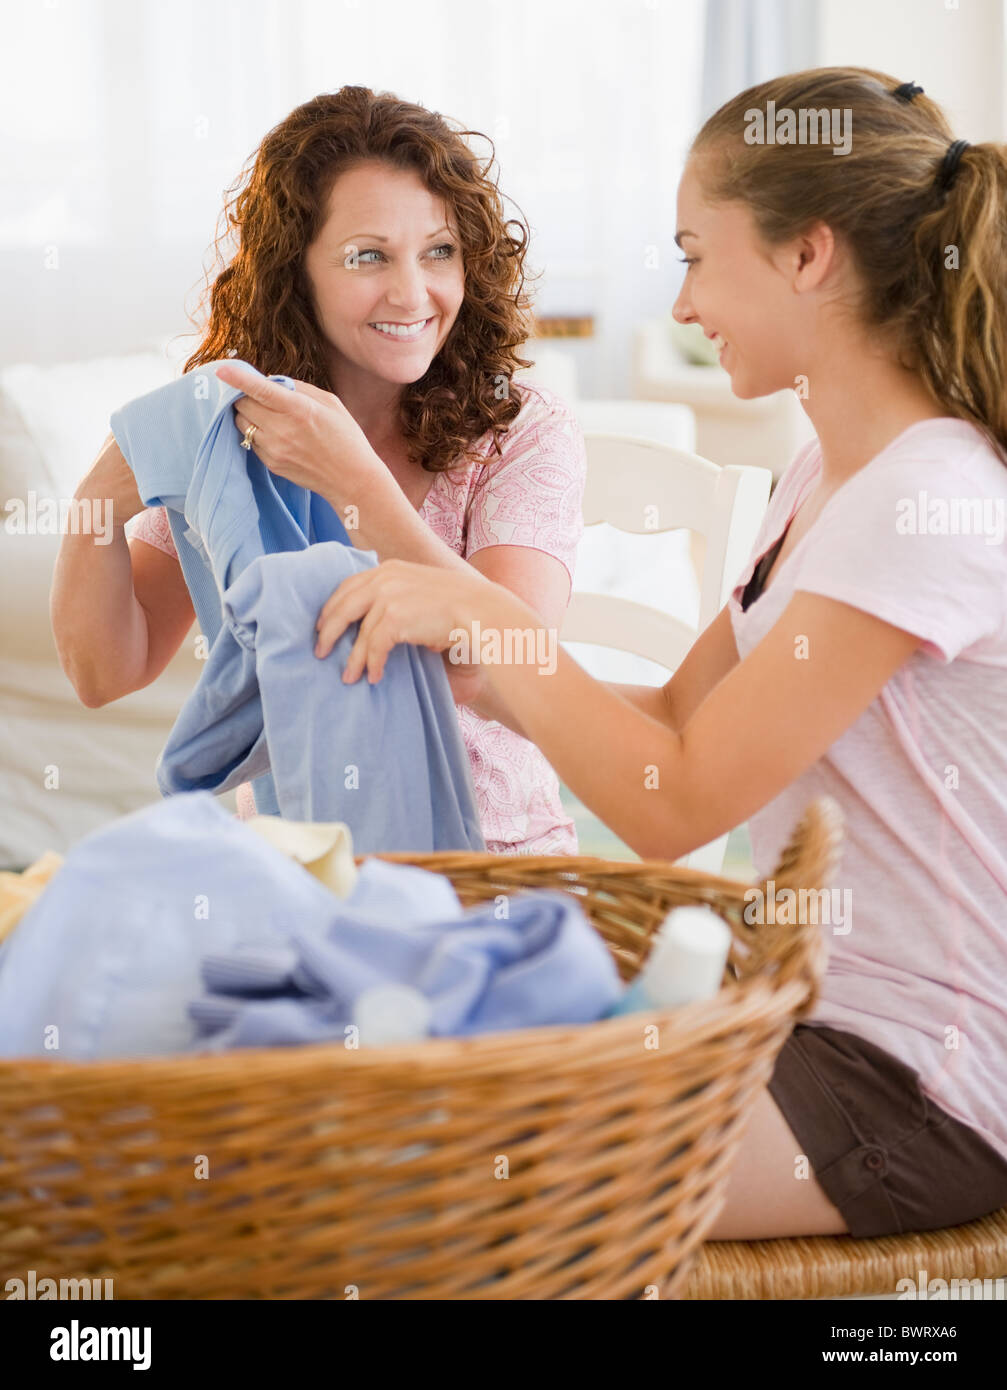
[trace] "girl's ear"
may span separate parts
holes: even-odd
[[[795,242],[793,261],[794,289],[801,293],[819,287],[835,265],[836,247],[835,238],[831,228],[823,222],[818,222]]]

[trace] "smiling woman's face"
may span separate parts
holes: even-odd
[[[730,375],[733,393],[740,398],[754,398],[793,386],[796,374],[803,370],[807,325],[789,276],[787,249],[771,252],[761,245],[750,210],[737,202],[710,203],[704,198],[694,157],[687,162],[678,193],[678,233],[683,256],[691,261],[672,313],[679,323],[699,323],[708,337],[721,339],[726,345],[720,352],[720,363]]]
[[[444,201],[429,191],[416,172],[372,161],[339,175],[329,193],[326,221],[304,258],[319,325],[333,352],[335,381],[349,367],[391,383],[408,384],[421,378],[447,338],[464,299],[464,271],[460,241]]]

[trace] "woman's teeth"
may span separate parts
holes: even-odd
[[[425,329],[432,320],[424,319],[413,324],[403,325],[390,322],[383,322],[373,323],[369,325],[376,330],[389,337],[410,339],[418,337]]]
[[[712,340],[715,346],[719,356],[723,352],[727,345],[727,344],[720,334],[714,334]]]

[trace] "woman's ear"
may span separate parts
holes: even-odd
[[[835,265],[837,249],[834,235],[831,228],[823,222],[818,222],[793,243],[792,260],[793,288],[799,293],[820,287]]]

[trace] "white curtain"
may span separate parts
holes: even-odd
[[[542,269],[535,306],[540,314],[595,315],[596,338],[572,343],[584,395],[625,395],[632,331],[638,319],[668,310],[676,292],[675,192],[685,149],[698,124],[704,7],[700,0],[406,0],[5,0],[0,7],[4,50],[0,102],[0,249],[6,300],[0,362],[57,361],[131,349],[172,333],[187,332],[227,188],[267,131],[301,101],[351,82],[391,91],[444,113],[495,141],[501,189],[532,227],[531,269]]]
[[[703,121],[732,96],[763,80],[818,65],[820,0],[707,0],[700,116]]]

